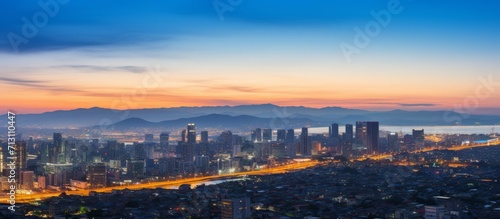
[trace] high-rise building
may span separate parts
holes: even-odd
[[[194,123],[189,123],[187,127],[187,143],[192,144],[196,144],[196,127]]]
[[[25,141],[17,141],[16,144],[16,165],[18,170],[25,170],[27,167],[27,145]]]
[[[345,137],[344,141],[349,144],[352,145],[352,141],[354,136],[353,133],[353,125],[351,124],[346,124],[345,127]]]
[[[59,157],[61,156],[59,156],[63,151],[63,143],[62,134],[60,133],[53,133],[53,141],[52,148],[49,148],[49,162],[52,163],[58,163],[60,162]]]
[[[144,160],[127,160],[126,167],[127,165],[127,175],[131,178],[133,179],[138,177],[144,175],[145,169],[145,164]]]
[[[397,151],[399,150],[399,146],[398,133],[392,132],[387,135],[387,146],[388,146],[387,150],[392,152]]]
[[[298,153],[302,155],[303,156],[307,156],[311,155],[311,145],[310,140],[308,134],[308,129],[307,127],[303,127],[302,130],[300,137],[300,142],[299,149]]]
[[[179,142],[178,149],[180,150],[177,152],[179,155],[179,151],[180,153],[183,161],[187,162],[191,162],[193,161],[195,152],[194,151],[195,145],[183,142]]]
[[[187,133],[186,129],[183,129],[181,132],[181,142],[187,142]]]
[[[93,188],[102,188],[106,186],[106,166],[102,163],[98,163],[89,166],[89,179],[90,187]]]
[[[357,145],[366,145],[366,136],[367,138],[366,131],[366,122],[357,121],[356,123],[356,127],[355,140],[357,141],[355,141]]]
[[[380,152],[379,147],[379,140],[378,142],[379,134],[379,124],[378,122],[364,121],[357,121],[356,124],[356,142],[357,144],[363,146],[361,147],[366,147],[369,153],[376,153]]]
[[[201,131],[201,143],[205,143],[204,144],[208,143],[208,131]]]
[[[286,137],[286,130],[284,129],[280,129],[278,130],[277,131],[277,139],[275,139],[279,142],[284,142]]]
[[[412,129],[412,131],[413,143],[417,144],[419,143],[423,143],[425,139],[424,130],[425,129]]]
[[[380,152],[379,143],[379,123],[377,122],[366,122],[367,130],[367,148],[370,154],[371,153],[378,153]]]
[[[250,209],[251,207],[249,198],[241,198],[239,199],[223,199],[221,204],[221,218],[224,219],[243,219],[250,218],[251,213]]]
[[[339,125],[337,123],[333,123],[329,128],[329,139],[332,145],[330,146],[337,146],[339,142]]]
[[[144,142],[146,143],[147,142],[154,142],[154,138],[153,134],[145,134],[145,138]]]
[[[263,141],[268,142],[272,141],[272,129],[263,129],[263,133],[262,135]]]
[[[262,129],[258,128],[256,128],[255,131],[255,141],[260,142],[262,141]]]
[[[146,147],[144,143],[134,143],[134,158],[140,160],[146,159],[147,156]]]
[[[169,145],[169,133],[167,132],[162,132],[160,135],[160,148],[165,149],[167,149]]]
[[[286,134],[285,141],[287,143],[292,143],[296,140],[295,139],[294,129],[288,129]]]
[[[109,140],[108,142],[107,140],[106,148],[109,152],[108,156],[109,160],[113,160],[117,159],[123,154],[124,146],[124,145],[119,143],[115,140]]]

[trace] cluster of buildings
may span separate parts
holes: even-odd
[[[411,149],[424,142],[424,130],[413,130],[413,135],[398,136],[398,133],[385,133],[379,131],[379,122],[356,122],[355,126],[346,123],[344,133],[339,133],[339,125],[335,123],[330,126],[328,134],[310,134],[307,127],[300,129],[300,134],[293,129],[280,129],[276,130],[256,128],[248,134],[235,134],[228,130],[210,135],[205,129],[198,134],[196,125],[192,123],[187,124],[187,128],[180,131],[180,136],[176,141],[170,137],[170,133],[162,132],[158,136],[148,133],[144,134],[144,141],[132,142],[121,142],[111,139],[81,139],[69,137],[63,138],[62,133],[53,133],[51,140],[29,138],[24,140],[20,135],[16,145],[16,164],[18,189],[19,193],[39,192],[49,190],[53,191],[86,189],[162,180],[172,180],[181,178],[211,175],[254,170],[284,163],[296,158],[308,158],[322,156],[342,155],[352,157]],[[0,153],[0,172],[7,177],[9,169],[5,167],[6,143],[2,143],[3,153]],[[5,190],[9,188],[6,177],[0,177],[0,189]]]
[[[490,165],[500,154],[499,146],[488,148],[477,148],[470,151],[444,151],[441,158],[451,162],[456,156],[461,160],[467,160],[471,157],[483,158],[482,165],[475,164],[463,167],[434,166],[430,160],[427,164],[409,165],[400,165],[385,161],[370,160],[353,162],[334,160],[309,169],[281,174],[245,177],[237,180],[228,180],[219,184],[194,186],[182,185],[176,189],[115,190],[110,193],[91,192],[89,196],[62,195],[41,201],[32,205],[22,205],[16,213],[20,219],[29,216],[36,218],[42,217],[69,218],[217,218],[225,219],[234,218],[329,218],[352,219],[375,218],[416,219],[453,219],[500,218],[500,188],[497,181],[500,176],[500,170],[497,163]],[[424,152],[417,156],[433,158],[436,152]],[[0,211],[1,214],[7,215],[6,211]],[[9,218],[16,218],[14,214]]]

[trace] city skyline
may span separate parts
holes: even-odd
[[[447,110],[469,105],[475,114],[490,114],[498,112],[500,108],[497,77],[499,45],[494,43],[500,34],[498,9],[500,5],[466,1],[452,3],[424,1],[394,1],[390,0],[365,3],[323,1],[313,4],[303,1],[282,2],[242,1],[223,12],[211,2],[190,1],[157,3],[153,5],[131,2],[107,1],[96,7],[94,2],[68,2],[46,10],[37,3],[4,2],[7,9],[0,15],[5,22],[0,26],[0,34],[5,36],[0,42],[1,90],[16,95],[6,95],[0,109],[31,113],[94,107],[125,109],[188,106],[209,106],[272,103],[284,106],[305,106],[317,108],[331,106],[372,110]],[[347,55],[342,45],[356,45],[357,29],[363,30],[378,21],[379,29],[356,54]],[[40,11],[48,15],[46,24],[36,26],[37,31],[29,37],[24,35],[26,23],[38,23],[31,18]],[[390,19],[384,19],[385,11],[391,11]],[[115,103],[124,99],[128,100],[127,105]]]

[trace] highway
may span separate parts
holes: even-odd
[[[285,173],[285,172],[303,169],[317,165],[320,162],[314,161],[305,161],[286,165],[258,170],[228,174],[181,179],[169,181],[162,181],[139,184],[135,184],[120,186],[101,188],[72,191],[63,191],[68,195],[81,195],[88,196],[90,191],[103,192],[110,192],[113,190],[121,190],[125,189],[136,190],[147,188],[167,188],[184,184],[188,184],[201,183],[216,180],[239,177],[247,175],[263,175]],[[47,192],[45,193],[19,194],[16,194],[16,203],[28,203],[34,201],[61,195],[61,192]],[[8,198],[4,194],[0,199],[0,203],[8,203]]]

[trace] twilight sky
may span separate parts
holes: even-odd
[[[20,113],[34,113],[64,109],[97,107],[126,109],[135,108],[272,103],[282,105],[318,107],[335,106],[376,110],[404,109],[409,110],[430,110],[464,108],[468,112],[478,114],[500,114],[500,4],[493,1],[371,0],[216,0],[148,1],[110,0],[106,1],[46,0],[40,1],[57,4],[39,5],[37,1],[4,0],[0,2],[0,88],[1,94],[0,111],[14,110]],[[350,48],[350,56],[342,48]]]

